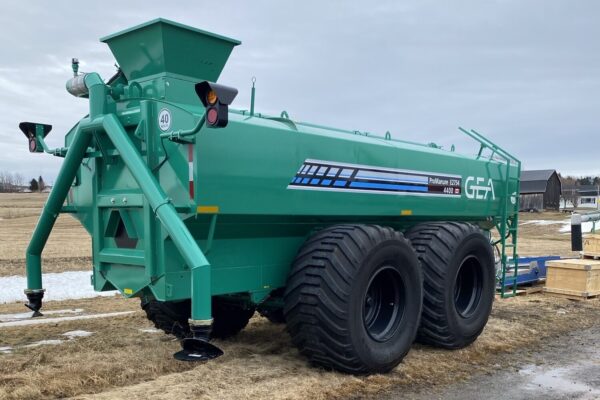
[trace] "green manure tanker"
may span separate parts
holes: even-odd
[[[116,74],[105,82],[97,73],[80,73],[77,59],[72,60],[73,75],[65,87],[70,94],[89,100],[89,113],[66,134],[64,147],[49,149],[44,140],[52,126],[28,121],[19,124],[32,152],[45,152],[65,158],[26,253],[28,307],[39,317],[44,293],[41,264],[42,251],[59,213],[68,213],[79,220],[92,237],[93,271],[91,282],[97,291],[119,290],[126,297],[140,297],[142,308],[157,327],[181,340],[182,349],[174,357],[187,361],[209,360],[223,354],[212,339],[225,339],[242,331],[256,311],[274,323],[285,323],[295,346],[314,365],[355,374],[390,371],[402,360],[415,340],[444,348],[461,348],[475,341],[488,321],[495,290],[496,268],[493,246],[498,245],[501,266],[507,266],[509,248],[514,260],[516,251],[520,161],[475,131],[462,130],[480,144],[480,154],[469,156],[427,145],[392,139],[390,133],[380,136],[295,121],[285,112],[273,117],[254,112],[254,100],[250,110],[229,109],[238,91],[216,81],[238,41],[163,19],[157,19],[102,38],[119,64]]]

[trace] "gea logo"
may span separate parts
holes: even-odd
[[[465,182],[465,194],[468,199],[487,200],[490,195],[492,200],[495,200],[495,195],[493,186],[493,182],[491,178],[487,179],[487,184],[486,182],[486,178],[469,176]]]

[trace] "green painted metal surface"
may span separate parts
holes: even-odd
[[[108,45],[118,61],[120,67],[128,80],[141,80],[162,74],[213,81],[217,80],[234,46],[239,45],[239,41],[159,18],[148,22],[102,38],[101,41]]]
[[[202,126],[204,111],[193,86],[203,80],[217,80],[236,41],[160,19],[102,38],[110,47],[124,74],[105,84],[90,85],[90,115],[66,135],[66,160],[50,199],[60,201],[72,181],[63,210],[72,213],[91,234],[93,243],[93,282],[96,290],[119,289],[125,296],[151,296],[161,300],[193,299],[193,320],[210,319],[210,296],[245,293],[255,302],[261,301],[273,290],[284,286],[291,263],[302,242],[315,230],[336,223],[375,223],[403,230],[421,221],[442,220],[472,221],[487,229],[506,227],[519,192],[519,163],[501,156],[504,152],[483,138],[482,147],[493,154],[468,156],[430,146],[350,131],[291,120],[285,112],[279,118],[230,109],[228,127],[213,130]],[[91,118],[103,121],[88,131],[91,136],[90,146],[81,153],[78,135]],[[44,222],[32,245],[41,252],[44,237],[53,224]],[[31,262],[30,289],[41,289],[41,280],[37,282],[38,261]]]

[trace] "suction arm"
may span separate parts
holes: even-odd
[[[42,286],[41,254],[60,211],[82,160],[85,155],[91,136],[89,132],[78,128],[61,168],[60,172],[44,207],[26,252],[27,288],[25,292],[30,302],[25,305],[34,312],[34,316],[39,316],[41,307],[44,290]]]
[[[29,302],[25,305],[34,312],[34,316],[40,316],[44,291],[42,284],[41,255],[68,193],[80,165],[85,155],[91,139],[91,129],[97,129],[102,120],[93,120],[105,112],[107,107],[106,96],[108,92],[105,84],[97,73],[85,74],[84,82],[90,93],[90,117],[79,124],[60,170],[59,174],[41,214],[26,252],[27,288],[25,292]],[[42,129],[41,134],[37,123],[36,126],[35,135],[30,137],[36,140],[48,133],[50,129]],[[33,151],[41,151],[36,146]],[[43,150],[47,150],[45,144]]]

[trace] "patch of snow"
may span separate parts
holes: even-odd
[[[74,339],[80,337],[87,337],[93,335],[93,332],[91,332],[83,330],[74,330],[76,331],[71,331],[63,333],[63,336],[67,336],[70,339]]]
[[[549,225],[560,224],[564,224],[568,222],[570,223],[570,222],[569,218],[565,220],[532,220],[523,222],[519,225],[529,225],[531,224],[543,226]]]
[[[12,321],[0,323],[0,329],[4,327],[24,326],[33,325],[53,323],[57,323],[66,321],[83,320],[111,317],[131,314],[135,311],[126,311],[122,312],[117,312],[96,314],[66,317],[46,318],[41,317],[32,319]]]
[[[33,312],[25,312],[27,313],[4,314],[0,314],[0,322],[5,322],[17,320],[27,319],[32,317]],[[55,310],[43,311],[43,315],[54,315],[75,314],[83,313],[84,309],[65,309],[63,310]]]
[[[95,292],[90,282],[90,277],[91,273],[86,271],[67,271],[69,272],[43,274],[42,280],[43,286],[46,290],[43,301],[48,301],[74,299],[98,297],[99,296],[113,296],[118,291],[100,292]],[[9,276],[7,277],[0,277],[0,304],[22,301],[26,300],[23,290],[27,287],[25,276]]]
[[[48,339],[42,340],[18,347],[21,348],[33,348],[41,346],[50,345],[59,345],[65,343],[69,341],[75,340],[80,337],[85,337],[89,336],[94,333],[82,330],[76,330],[63,333],[62,335],[67,337],[67,340],[61,339]],[[9,346],[5,347],[0,347],[0,354],[9,354],[13,352],[13,348]]]
[[[139,329],[139,331],[146,333],[156,334],[157,333],[162,333],[162,331],[154,328],[148,328],[146,329]]]
[[[583,222],[581,226],[582,226],[582,233],[591,233],[594,223],[595,222],[590,221],[588,222]],[[560,228],[559,232],[564,233],[570,233],[571,231],[571,225],[570,220],[564,224],[563,227]],[[600,222],[597,222],[597,227],[600,232]]]
[[[43,340],[26,345],[25,345],[21,347],[28,348],[37,347],[45,345],[57,345],[61,344],[65,341],[64,340],[54,339],[51,339],[47,340]]]

